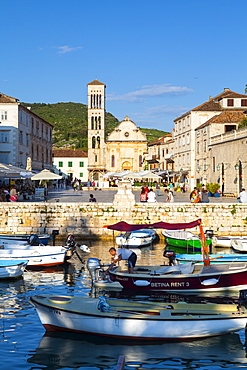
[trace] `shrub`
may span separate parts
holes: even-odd
[[[207,191],[208,191],[213,194],[220,188],[220,184],[216,183],[209,183],[205,185],[207,186],[206,187]]]

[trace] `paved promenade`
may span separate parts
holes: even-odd
[[[86,188],[76,191],[71,188],[66,189],[49,190],[48,195],[47,202],[61,202],[65,203],[76,202],[88,202],[89,198],[89,194],[93,194],[97,201],[98,202],[109,203],[113,203],[114,196],[117,192],[117,189],[109,188],[111,189],[93,190],[89,190]],[[174,199],[175,203],[189,203],[190,201],[189,197],[190,193],[174,192]],[[210,197],[210,203],[237,203],[236,197]],[[160,191],[160,195],[156,197],[157,202],[161,203],[165,202],[166,195],[162,189]],[[139,202],[140,190],[134,190],[135,199],[137,203]]]

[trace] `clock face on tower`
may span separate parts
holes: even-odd
[[[126,137],[130,136],[129,135],[128,131],[127,133],[126,131],[124,135],[126,136],[124,137]]]

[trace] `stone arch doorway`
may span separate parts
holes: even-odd
[[[130,162],[126,161],[124,163],[123,161],[122,167],[122,171],[128,170],[132,170],[132,166]]]

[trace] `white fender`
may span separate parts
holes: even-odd
[[[150,285],[150,282],[149,282],[145,280],[137,280],[133,283],[137,286],[146,286]]]

